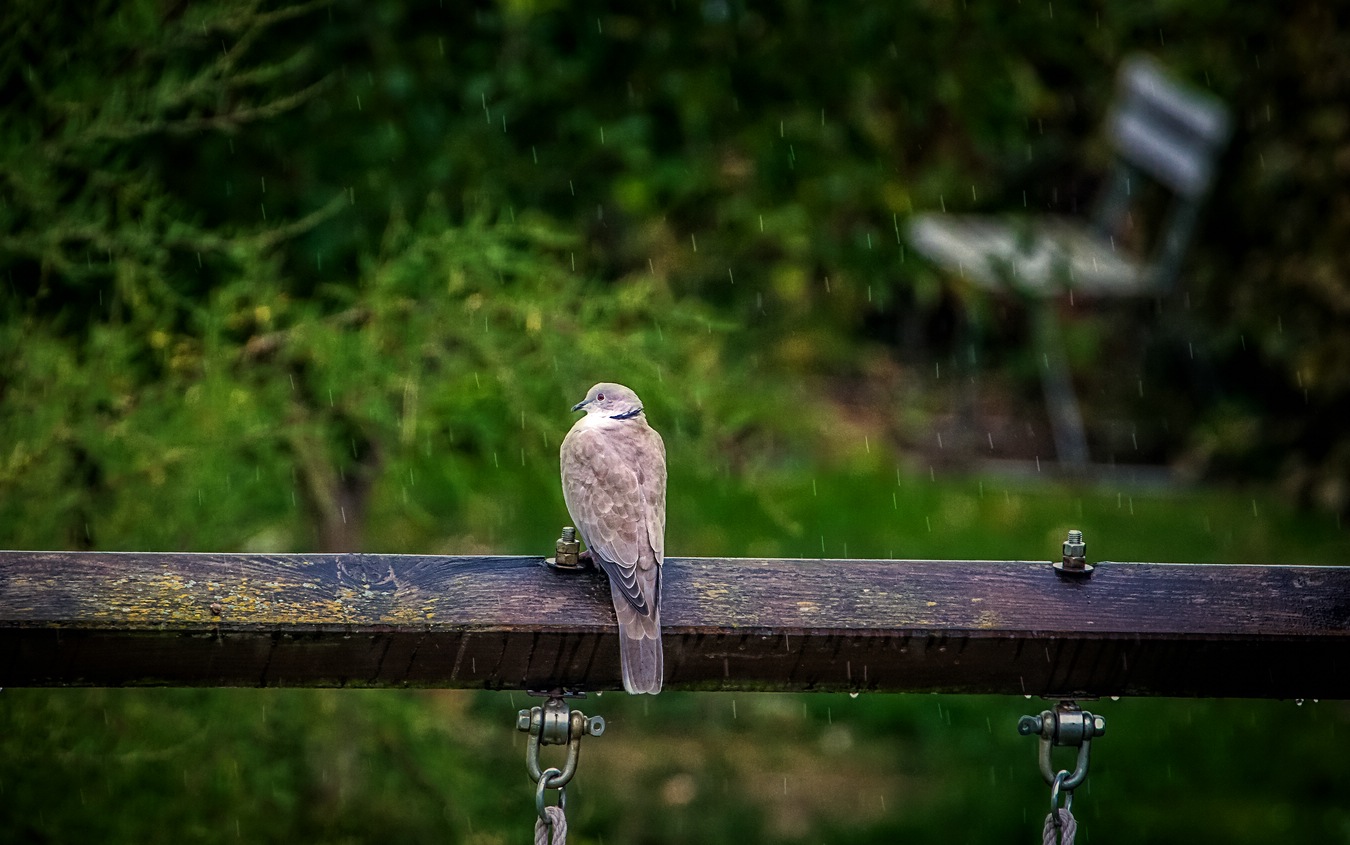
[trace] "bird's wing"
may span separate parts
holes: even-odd
[[[652,614],[657,594],[659,574],[651,571],[659,560],[658,546],[663,548],[662,533],[653,533],[654,524],[664,528],[664,449],[659,454],[659,494],[653,494],[649,477],[658,473],[648,455],[651,441],[631,436],[627,431],[575,428],[565,437],[560,453],[563,492],[567,507],[589,549],[630,604],[643,614]]]
[[[644,502],[648,538],[657,563],[661,563],[664,558],[664,537],[665,533],[667,473],[665,446],[660,434],[645,424],[642,428],[643,441],[638,450],[639,482]]]

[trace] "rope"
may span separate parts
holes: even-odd
[[[1057,810],[1061,827],[1057,829],[1054,814],[1048,814],[1046,818],[1043,833],[1043,845],[1073,845],[1076,832],[1076,821],[1069,810],[1061,808]]]
[[[548,819],[547,824],[543,818],[536,820],[534,845],[566,845],[567,824],[564,812],[559,806],[549,805],[544,808],[544,812]]]

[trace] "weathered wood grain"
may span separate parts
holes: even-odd
[[[672,558],[666,561],[663,608],[669,689],[941,691],[975,693],[1350,698],[1350,567],[1301,567],[1103,562],[1090,579],[1074,580],[1055,573],[1047,562],[721,559]],[[0,686],[65,685],[432,686],[494,688],[619,689],[618,647],[607,586],[598,572],[559,573],[528,557],[0,552]]]

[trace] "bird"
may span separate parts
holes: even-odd
[[[561,480],[566,507],[593,560],[608,577],[619,630],[622,677],[625,690],[631,694],[660,693],[664,677],[660,607],[666,509],[666,450],[660,434],[648,425],[640,398],[629,387],[604,381],[593,386],[571,410],[587,412],[572,427],[560,445]]]

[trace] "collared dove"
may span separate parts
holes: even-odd
[[[620,634],[620,654],[624,687],[630,694],[659,693],[664,679],[659,607],[664,544],[667,475],[664,444],[659,434],[647,424],[640,398],[630,389],[620,384],[597,383],[572,410],[585,410],[587,414],[576,422],[563,441],[560,450],[561,479],[567,509],[591,555],[608,576]]]

